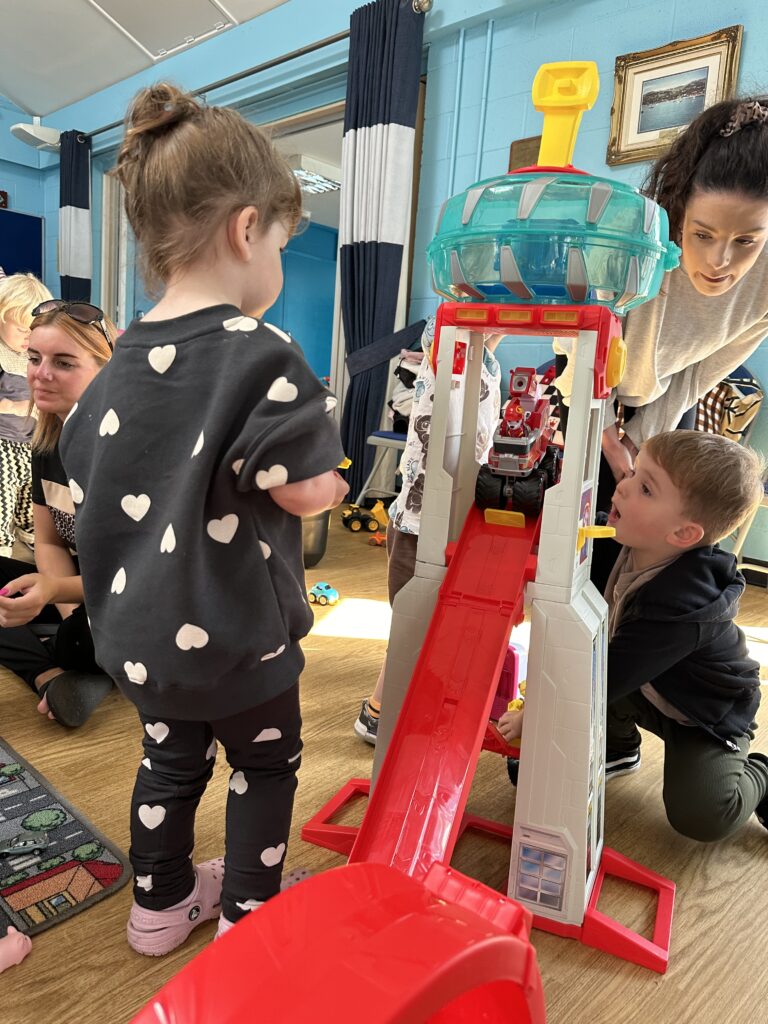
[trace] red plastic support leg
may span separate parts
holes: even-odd
[[[370,793],[371,779],[350,779],[302,828],[301,837],[305,841],[347,856],[350,854],[359,830],[359,826],[348,826],[331,823],[333,817],[360,796],[368,797]]]
[[[586,945],[663,974],[668,966],[675,892],[675,884],[671,881],[609,848],[604,848],[598,873],[582,925],[569,925],[534,915],[535,928],[566,937],[574,938]],[[605,876],[617,877],[657,892],[657,910],[652,941],[646,939],[596,909]]]

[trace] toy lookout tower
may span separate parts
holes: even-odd
[[[474,504],[484,509],[485,529],[522,534],[534,524],[535,580],[528,585],[532,614],[525,715],[508,893],[533,911],[538,926],[608,949],[661,971],[666,964],[673,886],[603,846],[606,604],[589,579],[593,537],[603,532],[593,526],[605,401],[621,378],[626,355],[618,316],[657,295],[665,273],[678,263],[678,248],[669,241],[666,211],[628,185],[575,170],[571,162],[580,120],[597,98],[599,82],[594,62],[542,65],[533,84],[533,103],[545,118],[538,165],[477,183],[445,203],[429,250],[435,290],[448,300],[439,308],[435,346],[438,378],[415,581],[395,605],[390,651],[406,663],[420,647],[415,621],[436,586],[446,590],[446,555],[472,520]],[[560,465],[547,441],[546,415],[531,421],[521,394],[533,410],[522,367],[512,373],[510,400],[487,465],[479,473],[474,454],[482,333],[491,331],[519,335],[545,335],[568,339],[574,370],[567,439]],[[621,874],[660,893],[656,940],[650,943],[595,912],[604,873]],[[486,566],[514,581],[532,577],[531,561],[522,572],[514,554]],[[464,395],[462,426],[448,424],[448,394],[458,386]],[[384,699],[385,716],[398,711],[398,686],[410,677],[401,667]],[[534,464],[515,455],[533,438]],[[507,592],[508,606],[517,606],[522,594]],[[450,445],[459,452],[448,470]]]

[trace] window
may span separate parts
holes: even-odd
[[[537,847],[521,845],[518,865],[516,891],[516,898],[555,910],[562,910],[567,862],[566,856]]]

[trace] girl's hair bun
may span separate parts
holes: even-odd
[[[157,136],[185,121],[192,119],[201,112],[202,107],[192,96],[169,83],[161,82],[142,90],[135,98],[128,111],[126,122],[126,138],[143,134]]]
[[[278,220],[292,234],[301,216],[301,193],[294,173],[263,131],[231,109],[207,105],[170,83],[160,82],[140,91],[127,110],[125,138],[119,150],[115,172],[124,189],[125,209],[140,250],[145,285],[157,293],[173,274],[191,265],[210,249],[213,235],[231,215],[249,206],[256,208],[261,232]]]

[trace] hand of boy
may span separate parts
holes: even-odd
[[[522,730],[524,711],[522,707],[506,711],[498,721],[497,728],[506,742],[510,744],[513,740],[521,738]]]

